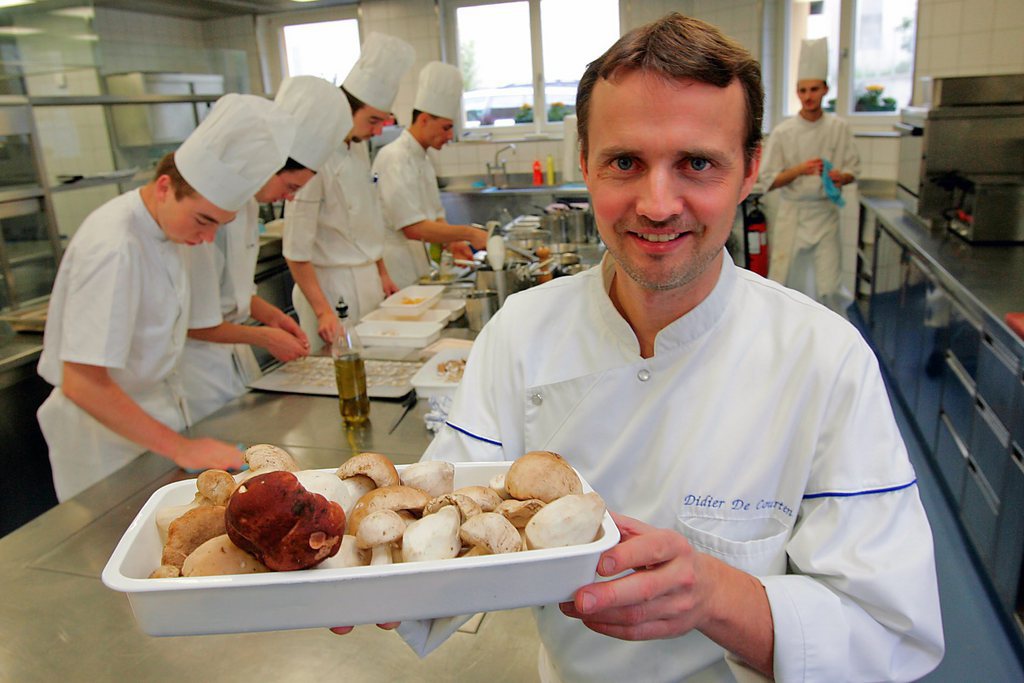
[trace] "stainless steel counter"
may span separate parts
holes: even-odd
[[[161,457],[146,453],[122,470],[0,540],[0,581],[4,595],[0,609],[0,681],[248,681],[258,680],[431,681],[450,680],[535,681],[538,642],[532,617],[526,609],[487,614],[477,626],[468,626],[425,660],[419,660],[397,635],[366,625],[341,638],[324,629],[217,636],[152,638],[137,630],[126,597],[103,586],[98,577],[112,550],[137,512],[156,488],[188,476]],[[254,392],[244,395],[200,423],[191,432],[246,444],[273,443],[288,449],[303,468],[335,467],[358,450],[375,450],[391,456],[397,464],[415,462],[431,439],[422,419],[428,407],[422,399],[390,435],[386,433],[402,409],[398,402],[371,401],[371,426],[348,434],[341,427],[336,398]]]

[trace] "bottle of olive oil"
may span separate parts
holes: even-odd
[[[368,422],[370,405],[367,389],[365,368],[362,345],[357,334],[347,318],[348,306],[340,297],[335,309],[343,327],[332,344],[332,354],[339,397],[339,408],[344,426],[359,426]]]

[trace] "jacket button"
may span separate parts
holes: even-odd
[[[530,400],[533,405],[538,406],[543,403],[543,396],[539,393],[535,393],[531,395]]]
[[[642,369],[637,373],[637,377],[639,381],[644,382],[648,381],[650,378],[650,373],[648,369]]]

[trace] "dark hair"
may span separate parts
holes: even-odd
[[[611,80],[620,71],[642,70],[656,73],[668,79],[690,79],[724,88],[737,78],[743,87],[749,116],[744,150],[747,166],[754,158],[761,143],[764,94],[759,65],[747,50],[708,23],[673,12],[656,21],[633,30],[623,36],[601,56],[589,64],[579,84],[576,98],[577,130],[583,154],[588,152],[589,105],[593,89],[599,79]]]
[[[176,200],[181,200],[185,198],[197,195],[197,191],[186,181],[180,173],[176,165],[173,152],[165,155],[158,163],[153,176],[154,181],[163,175],[167,175],[170,179],[173,192]]]
[[[346,97],[350,106],[351,112],[353,115],[360,109],[366,106],[366,103],[353,95],[342,86],[339,86]]]
[[[414,108],[412,112],[411,124],[414,124],[419,116],[421,114],[428,113],[421,110]]]
[[[313,170],[302,164],[291,157],[288,157],[285,163],[275,174],[276,175],[284,172],[306,170]]]

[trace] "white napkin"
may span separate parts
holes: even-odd
[[[431,619],[404,621],[395,630],[406,643],[420,658],[424,658],[440,646],[464,624],[470,620],[474,614]]]

